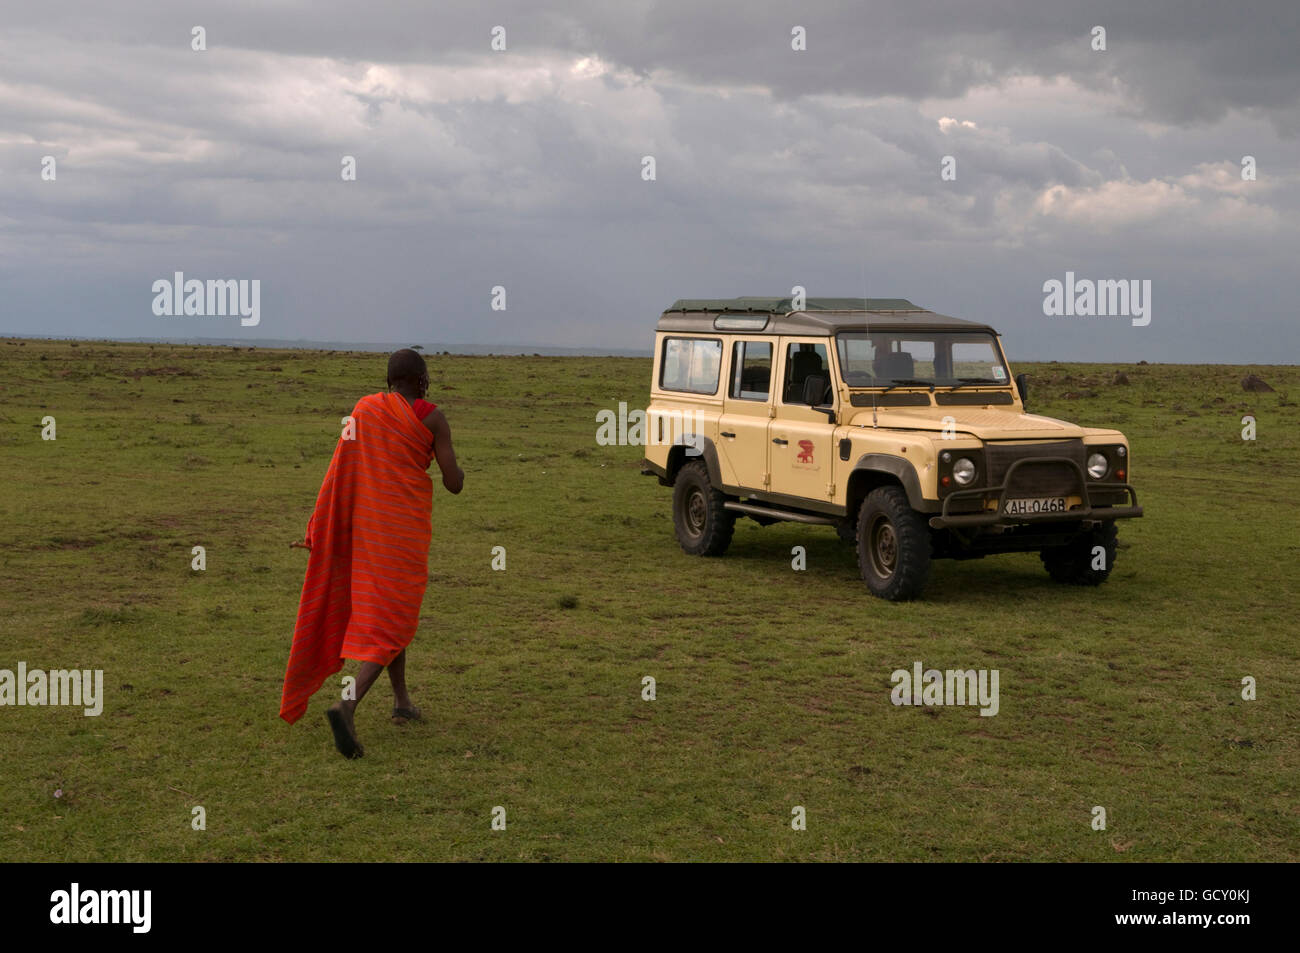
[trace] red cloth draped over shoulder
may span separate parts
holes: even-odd
[[[303,715],[311,696],[341,667],[345,658],[388,665],[410,642],[416,630],[427,581],[432,483],[426,471],[433,458],[433,436],[410,403],[397,393],[380,393],[363,397],[353,409],[354,430],[339,439],[307,528],[306,541],[310,554],[282,694],[280,716],[291,724]]]
[[[433,410],[437,408],[437,404],[429,402],[423,398],[419,398],[414,401],[414,409],[418,417],[422,420]]]

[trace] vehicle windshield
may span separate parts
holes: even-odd
[[[994,336],[986,332],[946,331],[916,331],[897,329],[880,331],[844,332],[836,335],[840,366],[848,387],[945,386],[1007,385],[1009,377]]]

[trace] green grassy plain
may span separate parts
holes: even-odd
[[[382,389],[385,355],[0,340],[0,667],[104,669],[106,703],[98,719],[69,708],[0,708],[0,855],[9,861],[619,860],[1294,861],[1299,843],[1300,545],[1300,367],[1030,365],[1032,410],[1127,432],[1144,519],[1122,524],[1115,574],[1099,590],[1055,586],[1032,554],[936,564],[924,601],[893,605],[867,596],[852,551],[829,529],[740,521],[729,555],[709,561],[684,556],[673,539],[668,490],[638,474],[639,448],[596,446],[597,410],[647,401],[648,359],[431,356],[431,396],[449,416],[468,482],[458,498],[436,487],[431,579],[407,674],[427,722],[395,728],[385,679],[357,712],[366,758],[348,763],[334,752],[322,713],[339,689],[328,685],[293,728],[277,719],[280,690],[307,554],[286,544],[301,537],[344,416],[359,396]],[[1002,711],[983,719],[975,708],[895,708],[888,675],[918,660],[933,668],[998,668]],[[1244,394],[1238,381],[1253,370],[1278,393]],[[1258,439],[1242,442],[1243,413],[1258,417]],[[807,572],[791,570],[792,546],[807,546]],[[491,571],[492,547],[507,547],[507,571]],[[190,570],[194,545],[206,546],[207,571]],[[1242,677],[1258,679],[1258,700],[1242,701]],[[1108,830],[1091,829],[1093,805],[1107,808]],[[40,439],[45,414],[57,418],[57,441]],[[793,806],[807,808],[807,831],[791,830]],[[640,699],[644,675],[657,679],[657,700]],[[495,805],[507,808],[507,830],[490,829]],[[206,831],[191,829],[194,806],[206,809]]]

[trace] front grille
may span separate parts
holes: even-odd
[[[1085,451],[1082,439],[1028,444],[1006,444],[990,443],[986,445],[986,462],[989,484],[995,486],[1002,484],[1012,463],[1019,460],[1028,460],[1015,469],[1006,493],[1008,498],[1068,496],[1082,494],[1079,472],[1065,462],[1037,462],[1045,458],[1064,458],[1076,462],[1081,469],[1085,461]]]

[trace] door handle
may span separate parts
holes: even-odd
[[[784,446],[788,445],[788,440],[781,438],[774,438],[772,442],[778,445]]]
[[[736,434],[735,433],[722,431],[720,434],[721,436],[731,438],[735,438]]]

